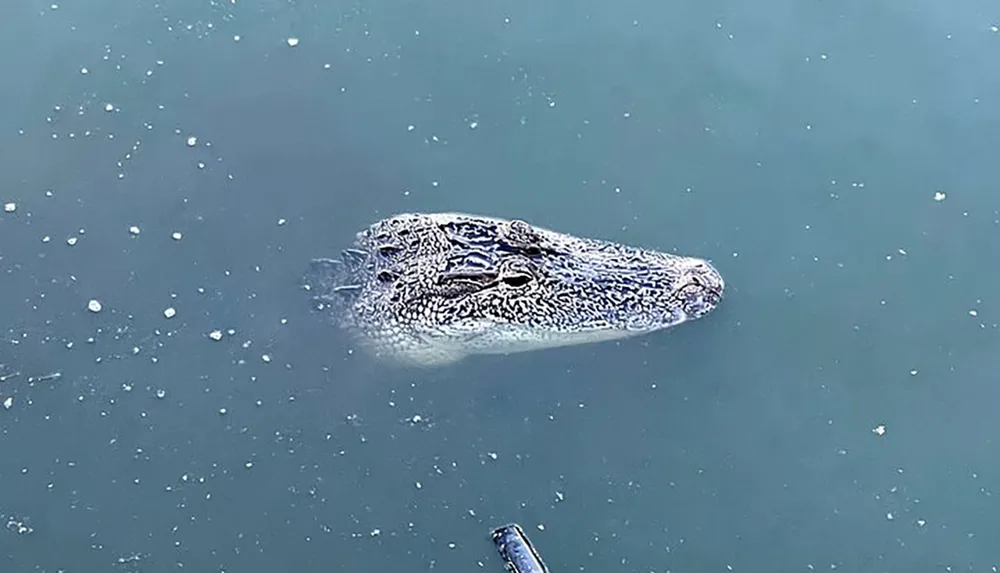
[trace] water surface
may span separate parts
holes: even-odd
[[[1000,250],[994,150],[1000,148],[1000,36],[996,9],[990,3],[720,2],[687,5],[633,0],[612,3],[440,2],[295,3],[264,1],[164,3],[103,0],[85,3],[8,3],[0,7],[0,63],[6,87],[0,91],[0,201],[15,205],[0,214],[0,404],[0,534],[0,565],[10,572],[166,571],[501,571],[487,531],[510,520],[523,524],[553,571],[994,571],[999,539],[995,410],[1000,276],[991,254]],[[383,215],[410,211],[466,211],[523,219],[557,230],[711,258],[727,278],[728,298],[713,315],[675,330],[627,341],[473,360],[436,370],[391,370],[372,363],[313,314],[296,283],[310,257],[335,255],[357,231]]]

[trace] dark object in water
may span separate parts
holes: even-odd
[[[518,524],[512,523],[492,530],[492,539],[508,570],[512,573],[549,573],[548,569],[524,532]]]

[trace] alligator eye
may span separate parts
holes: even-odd
[[[522,287],[529,283],[531,281],[531,277],[529,275],[521,274],[517,274],[504,277],[502,280],[506,285],[517,288]]]
[[[395,244],[384,244],[377,247],[378,252],[383,256],[389,257],[394,255],[403,249],[399,246]]]
[[[377,277],[379,281],[385,283],[394,281],[399,278],[398,273],[392,271],[386,270],[382,270],[377,273]]]

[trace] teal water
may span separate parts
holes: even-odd
[[[997,353],[1000,229],[996,150],[1000,148],[1000,11],[986,1],[885,3],[809,1],[679,3],[377,2],[73,2],[0,4],[0,202],[15,204],[0,220],[0,419],[0,572],[502,571],[487,534],[491,526],[522,523],[553,572],[814,571],[995,571],[1000,561]],[[310,257],[335,255],[359,229],[392,212],[463,210],[522,219],[557,230],[711,258],[727,279],[727,300],[713,315],[675,330],[621,342],[475,359],[436,370],[391,370],[372,363],[312,313],[295,283]]]

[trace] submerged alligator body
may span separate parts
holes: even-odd
[[[318,308],[379,359],[401,365],[434,366],[452,363],[474,354],[502,354],[626,338],[672,327],[708,314],[721,302],[725,284],[717,270],[704,260],[564,234],[520,221],[456,213],[412,214],[391,216],[358,233],[353,248],[342,251],[341,259],[313,259],[303,281]]]

